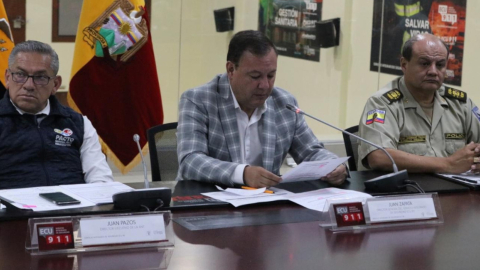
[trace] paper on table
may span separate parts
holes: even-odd
[[[27,188],[18,189],[2,190],[0,193],[0,197],[5,199],[18,208],[23,209],[29,209],[35,211],[39,211],[60,210],[65,209],[87,207],[94,206],[95,204],[81,197],[74,194],[68,192],[64,190],[58,186],[41,187]],[[51,192],[62,192],[80,201],[80,204],[59,206],[39,196],[40,193],[49,193]]]
[[[462,180],[467,182],[476,184],[480,184],[480,175],[478,174],[471,173],[470,169],[469,171],[459,174],[438,174],[438,175],[456,180]]]
[[[134,190],[134,189],[122,183],[118,182],[110,182],[106,183],[97,183],[85,184],[63,185],[61,187],[62,189],[86,199],[96,204],[104,204],[113,203],[112,196],[117,193],[121,192],[130,191]]]
[[[264,193],[266,189],[264,186],[264,188],[252,189],[250,190],[238,188],[230,188],[224,189],[218,186],[215,187],[221,191],[223,191],[231,193],[242,196],[253,196]]]
[[[327,200],[332,198],[339,199],[364,198],[373,197],[368,194],[360,192],[335,188],[328,188],[300,193],[294,193],[284,190],[272,187],[268,188],[276,193],[272,194],[262,193],[254,195],[242,195],[224,191],[204,193],[201,194],[221,201],[227,202],[236,207],[249,204],[282,200],[288,200],[310,209],[318,211],[323,211]]]
[[[296,167],[290,170],[282,176],[282,183],[291,182],[313,180],[317,180],[331,172],[341,164],[348,160],[349,157],[344,157],[340,158],[315,161],[305,161],[301,163]]]
[[[211,192],[207,193],[203,193],[201,194],[221,201],[227,202],[231,204],[236,207],[244,205],[258,203],[263,202],[267,202],[281,200],[286,200],[285,195],[294,194],[290,192],[285,190],[271,187],[273,188],[268,188],[274,192],[274,194],[269,194],[264,192],[254,195],[249,194],[247,195],[240,195],[226,191]],[[258,191],[256,190],[244,190],[247,191]]]
[[[350,190],[346,190],[335,188],[325,188],[323,189],[289,195],[287,196],[288,200],[298,204],[306,208],[318,211],[323,211],[328,199],[340,199],[363,198],[369,198],[373,196],[365,193]]]

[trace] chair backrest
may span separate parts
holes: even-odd
[[[179,166],[177,155],[177,144],[176,131],[178,123],[174,122],[153,127],[147,130],[147,135],[149,146],[149,152],[151,164],[152,176],[152,181],[171,180],[175,180]]]
[[[360,140],[352,136],[342,133],[343,135],[345,148],[347,156],[348,156],[352,157],[348,160],[349,170],[352,171],[357,171],[358,151],[358,147]],[[356,135],[358,134],[359,126],[358,128],[358,125],[345,129],[349,132]]]

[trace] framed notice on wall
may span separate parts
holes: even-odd
[[[83,0],[52,0],[52,42],[75,42],[80,15],[82,10]],[[149,19],[151,14],[151,0],[145,0],[145,7],[148,13]]]
[[[322,0],[259,0],[259,30],[261,31],[271,39],[280,55],[315,61],[320,61],[319,49],[316,45],[315,23],[321,20]]]
[[[398,75],[403,75],[400,65],[401,52],[404,42],[414,35],[421,33],[431,33],[441,38],[450,47],[450,53],[447,65],[447,72],[444,83],[461,86],[462,73],[463,53],[465,38],[466,6],[466,0],[374,0],[374,8],[370,68],[371,71],[380,71],[387,74]],[[382,29],[382,12],[383,14],[383,32]]]

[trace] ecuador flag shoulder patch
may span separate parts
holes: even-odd
[[[375,109],[370,111],[367,114],[366,125],[373,124],[371,123],[377,122],[383,124],[385,121],[385,110]]]

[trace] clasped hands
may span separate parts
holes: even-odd
[[[458,150],[453,154],[447,158],[447,173],[462,173],[471,170],[471,172],[476,174],[480,173],[480,144],[471,142],[464,147]]]

